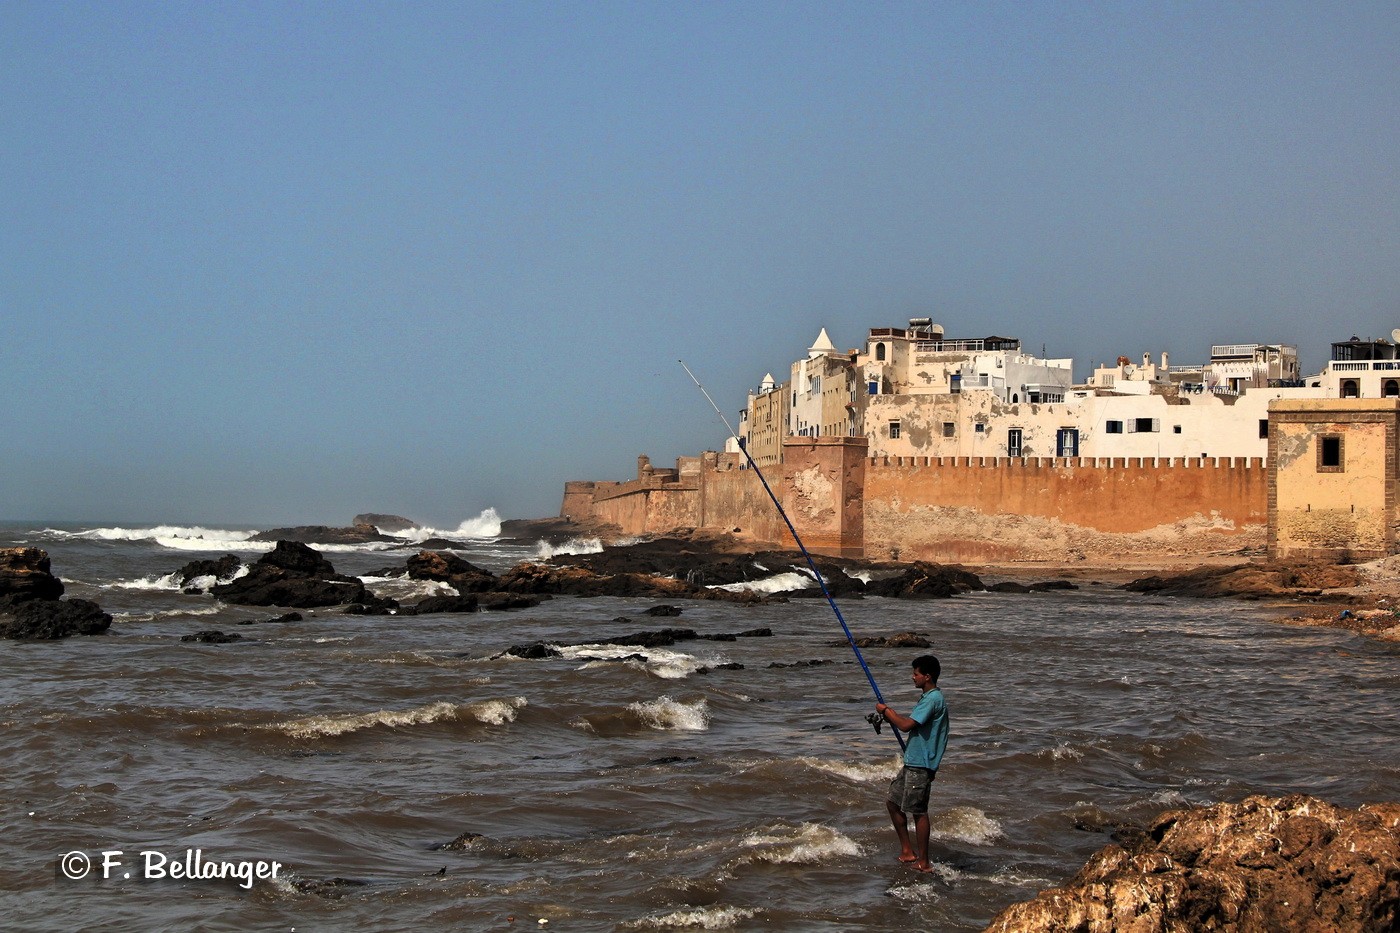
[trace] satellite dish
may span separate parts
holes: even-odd
[[[1398,344],[1400,344],[1400,328],[1392,330],[1391,334],[1392,340]]]

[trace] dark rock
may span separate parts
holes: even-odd
[[[440,537],[432,537],[421,541],[415,542],[415,546],[420,548],[434,551],[460,549],[464,549],[470,546],[467,542],[448,539]]]
[[[987,591],[991,592],[1024,594],[1032,592],[1031,586],[1012,581],[1004,581],[987,586]]]
[[[487,838],[482,834],[468,831],[462,833],[449,842],[430,847],[434,850],[461,851],[469,849],[479,841]]]
[[[896,575],[878,580],[872,580],[865,588],[866,595],[900,598],[948,598],[961,593],[984,589],[983,583],[978,576],[960,567],[918,562]]]
[[[449,584],[461,594],[495,591],[498,587],[496,577],[489,572],[455,555],[423,550],[407,560],[407,574],[411,579],[436,581]]]
[[[771,669],[780,668],[810,667],[823,666],[835,663],[827,659],[813,659],[804,661],[790,662],[772,662],[767,666]]]
[[[560,656],[561,652],[556,649],[543,643],[536,643],[529,645],[514,645],[495,657],[507,656],[528,659],[540,659]]]
[[[672,617],[679,616],[682,612],[682,608],[664,604],[651,607],[645,610],[644,614],[655,617]]]
[[[44,550],[32,547],[0,548],[0,603],[14,605],[31,600],[56,600],[65,592],[62,582],[50,573],[50,558]]]
[[[497,588],[504,591],[545,595],[648,597],[700,599],[751,603],[768,601],[751,594],[712,590],[679,579],[632,572],[609,575],[601,575],[585,568],[535,563],[521,563],[505,572],[497,582]]]
[[[300,613],[292,612],[266,620],[269,623],[286,623],[303,621],[303,617]]]
[[[1369,804],[1352,811],[1297,793],[1280,799],[1254,795],[1237,804],[1223,803],[1207,808],[1173,811],[1161,815],[1140,840],[1125,847],[1111,844],[1092,856],[1084,868],[1062,887],[1043,891],[1036,898],[1007,908],[988,925],[986,933],[1026,933],[1111,930],[1216,930],[1225,933],[1271,933],[1275,931],[1393,931],[1400,927],[1400,803]]]
[[[1079,586],[1067,580],[1052,580],[1037,582],[1030,585],[1031,590],[1039,592],[1047,591],[1066,590],[1078,590]]]
[[[249,540],[262,542],[267,541],[284,541],[314,544],[350,544],[376,542],[392,542],[400,540],[380,533],[372,524],[358,524],[352,527],[333,527],[318,525],[271,529],[254,534]]]
[[[679,641],[694,640],[699,637],[693,629],[663,629],[658,631],[644,632],[587,642],[585,644],[604,644],[620,646],[653,648],[670,646]]]
[[[181,642],[194,642],[206,644],[221,644],[235,642],[243,639],[242,635],[234,633],[228,634],[218,630],[207,630],[188,635],[182,636]]]
[[[537,606],[544,600],[552,597],[521,594],[492,592],[479,594],[480,608],[485,611],[503,611]]]
[[[696,636],[701,640],[707,640],[723,642],[732,642],[737,640],[737,635],[733,633],[718,633],[720,634],[702,635]]]
[[[418,523],[401,516],[377,513],[362,513],[353,518],[352,525],[357,527],[366,525],[375,527],[379,532],[390,534],[409,530],[418,527]]]
[[[231,603],[249,605],[309,608],[365,602],[366,592],[364,585],[358,578],[336,574],[332,565],[316,551],[300,543],[279,541],[275,549],[252,565],[247,575],[209,588],[211,593]]]
[[[761,637],[772,637],[773,633],[770,627],[763,627],[755,629],[747,630],[742,632],[736,633],[736,637],[740,638]]]
[[[11,616],[0,615],[0,637],[14,639],[52,640],[65,638],[75,635],[94,635],[104,633],[111,625],[112,617],[91,601],[80,599],[59,600],[55,599],[28,599],[10,609]]]
[[[218,559],[204,559],[191,561],[175,572],[175,582],[182,587],[188,587],[193,580],[202,577],[211,576],[218,580],[224,580],[231,577],[242,565],[240,558],[232,554],[228,554]],[[195,593],[200,591],[195,587]]]
[[[696,673],[702,675],[707,674],[715,670],[743,670],[745,665],[735,662],[729,662],[708,666],[703,666],[697,669]]]
[[[445,595],[428,597],[421,600],[410,609],[404,610],[404,614],[419,615],[446,613],[462,613],[477,612],[479,603],[478,598],[474,595],[468,594],[457,596],[449,596]]]
[[[1176,574],[1141,578],[1124,585],[1123,589],[1135,592],[1184,597],[1211,598],[1288,598],[1320,595],[1323,590],[1355,587],[1362,581],[1355,567],[1322,563],[1294,562],[1245,564],[1221,567],[1204,566]]]
[[[856,646],[860,648],[931,648],[931,644],[925,637],[909,632],[887,636],[871,636],[855,639]],[[850,643],[845,640],[828,642],[828,646],[843,647]]]

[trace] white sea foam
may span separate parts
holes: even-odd
[[[463,521],[457,528],[448,530],[435,528],[428,526],[418,526],[394,533],[390,536],[404,539],[408,542],[415,542],[435,537],[454,539],[469,538],[473,539],[494,538],[500,536],[501,526],[501,518],[494,508],[487,508],[477,516]]]
[[[796,570],[753,581],[743,581],[730,584],[714,585],[707,588],[736,592],[745,591],[770,594],[810,588],[815,585],[815,579],[807,572]]]
[[[704,661],[692,655],[660,648],[644,648],[608,645],[581,645],[560,647],[561,656],[568,660],[581,660],[588,661],[580,669],[587,669],[624,658],[628,658],[627,664],[664,679],[684,679],[703,667],[725,662],[721,660]],[[640,660],[633,656],[641,656]]]
[[[950,809],[937,815],[933,822],[930,834],[933,838],[958,841],[978,845],[986,845],[1002,836],[1001,825],[978,808],[962,806]]]
[[[121,581],[111,584],[111,588],[144,591],[179,591],[183,588],[178,581],[179,577],[178,571],[161,576],[149,576],[129,581]],[[190,585],[197,585],[192,581]]]
[[[695,928],[708,930],[729,929],[734,927],[739,921],[753,918],[757,913],[757,909],[717,905],[707,907],[687,909],[658,916],[647,917],[628,922],[625,926],[638,929],[651,928]]]
[[[742,840],[741,845],[752,851],[742,858],[746,861],[757,861],[780,864],[817,864],[839,857],[856,857],[864,854],[863,848],[853,840],[838,831],[817,823],[805,823],[798,829],[785,828],[775,831],[754,833]]]
[[[412,579],[405,577],[385,577],[363,576],[358,578],[378,597],[392,597],[402,602],[440,595],[455,596],[460,595],[456,588],[442,581]]]
[[[683,731],[706,731],[709,727],[709,717],[707,704],[704,698],[689,702],[677,701],[668,696],[663,696],[655,700],[629,704],[628,709],[636,714],[651,728],[660,730]]]
[[[514,720],[519,709],[527,705],[525,697],[514,697],[502,700],[498,699],[459,705],[444,701],[406,710],[380,710],[362,714],[318,715],[273,724],[263,728],[281,732],[296,738],[315,738],[335,736],[380,726],[399,727],[470,718],[487,724],[500,725]]]
[[[899,772],[902,762],[898,756],[892,756],[889,760],[876,762],[840,760],[827,760],[809,757],[801,757],[796,760],[804,766],[836,775],[854,781],[870,783],[892,780]]]
[[[577,555],[602,553],[604,548],[600,539],[596,537],[585,538],[575,537],[557,545],[552,545],[546,541],[538,541],[537,554],[537,560],[546,560],[555,555]]]
[[[248,540],[257,532],[242,530],[216,529],[199,526],[174,526],[165,525],[139,528],[109,527],[72,532],[44,528],[44,533],[62,539],[103,540],[108,541],[151,541],[165,547],[179,550],[208,551],[216,550],[257,551],[271,550],[274,545],[269,542],[252,542]]]
[[[1052,761],[1069,760],[1081,760],[1084,753],[1065,742],[1062,742],[1052,748],[1041,750],[1035,753],[1037,757],[1049,757]]]
[[[938,900],[946,889],[940,890],[939,886],[927,881],[904,884],[898,884],[888,888],[885,894],[899,900],[918,903]],[[957,870],[933,861],[931,865],[933,875],[946,883],[951,883],[962,875]]]

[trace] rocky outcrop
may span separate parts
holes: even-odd
[[[229,602],[244,605],[310,608],[365,602],[366,596],[364,584],[357,578],[336,574],[333,565],[319,553],[304,544],[288,541],[278,541],[275,548],[250,567],[248,575],[210,588],[211,593]]]
[[[191,561],[175,572],[175,581],[181,588],[188,587],[195,581],[205,577],[212,577],[217,581],[229,578],[241,568],[242,562],[236,555],[228,554],[218,559],[200,559]]]
[[[507,656],[530,659],[538,659],[559,656],[559,647],[575,647],[587,645],[610,645],[624,647],[657,648],[671,646],[679,642],[697,640],[724,641],[734,641],[740,638],[773,637],[772,629],[766,627],[735,633],[726,633],[703,635],[692,629],[677,629],[671,628],[637,632],[626,635],[596,639],[580,642],[537,643],[512,646],[496,657]],[[628,622],[627,618],[618,618],[616,622]],[[631,656],[645,658],[640,654]]]
[[[362,513],[353,518],[352,525],[356,527],[365,526],[372,526],[382,533],[391,534],[409,530],[420,526],[417,522],[401,516],[378,513]]]
[[[57,600],[35,599],[23,602],[11,608],[9,616],[0,611],[0,637],[11,639],[55,640],[77,635],[96,635],[107,631],[112,622],[112,617],[93,602],[82,599]]]
[[[497,580],[493,574],[455,555],[423,550],[407,560],[407,574],[411,579],[435,581],[446,583],[462,594],[486,592],[498,589]]]
[[[357,524],[351,527],[334,527],[317,525],[270,529],[253,535],[249,540],[262,542],[271,541],[289,541],[303,543],[342,544],[351,544],[375,542],[392,542],[401,540],[383,534],[372,524]]]
[[[1296,563],[1263,563],[1226,566],[1202,566],[1181,573],[1146,577],[1125,584],[1123,588],[1130,591],[1163,595],[1208,598],[1235,597],[1249,599],[1278,598],[1315,598],[1329,595],[1325,591],[1355,587],[1362,582],[1355,566],[1300,562]]]
[[[981,579],[975,574],[960,567],[935,564],[924,562],[917,562],[894,576],[870,581],[863,590],[866,595],[908,599],[948,598],[962,593],[985,589]]]
[[[64,593],[64,584],[50,573],[50,558],[43,549],[31,547],[0,549],[0,606],[17,604],[31,600],[56,600]]]
[[[93,635],[105,632],[111,625],[112,617],[91,601],[80,599],[60,600],[65,585],[51,573],[49,554],[38,547],[0,548],[0,638],[15,639],[53,640],[78,635]]]
[[[1221,933],[1275,933],[1279,931],[1349,931],[1382,933],[1400,928],[1400,804],[1374,804],[1350,811],[1302,794],[1280,798],[1250,797],[1240,803],[1163,813],[1140,841],[1128,848],[1112,844],[1098,852],[1069,883],[1002,911],[985,930],[989,933],[1090,933],[1215,930]]]

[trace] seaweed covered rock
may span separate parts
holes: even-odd
[[[1042,891],[1035,899],[1008,907],[986,928],[986,933],[1102,933],[1126,930],[1157,931],[1213,930],[1222,933],[1275,933],[1279,931],[1393,931],[1400,925],[1400,804],[1373,804],[1351,811],[1302,794],[1279,798],[1252,796],[1239,803],[1163,813],[1140,841],[1127,848],[1112,844],[1101,850],[1063,887]]]

